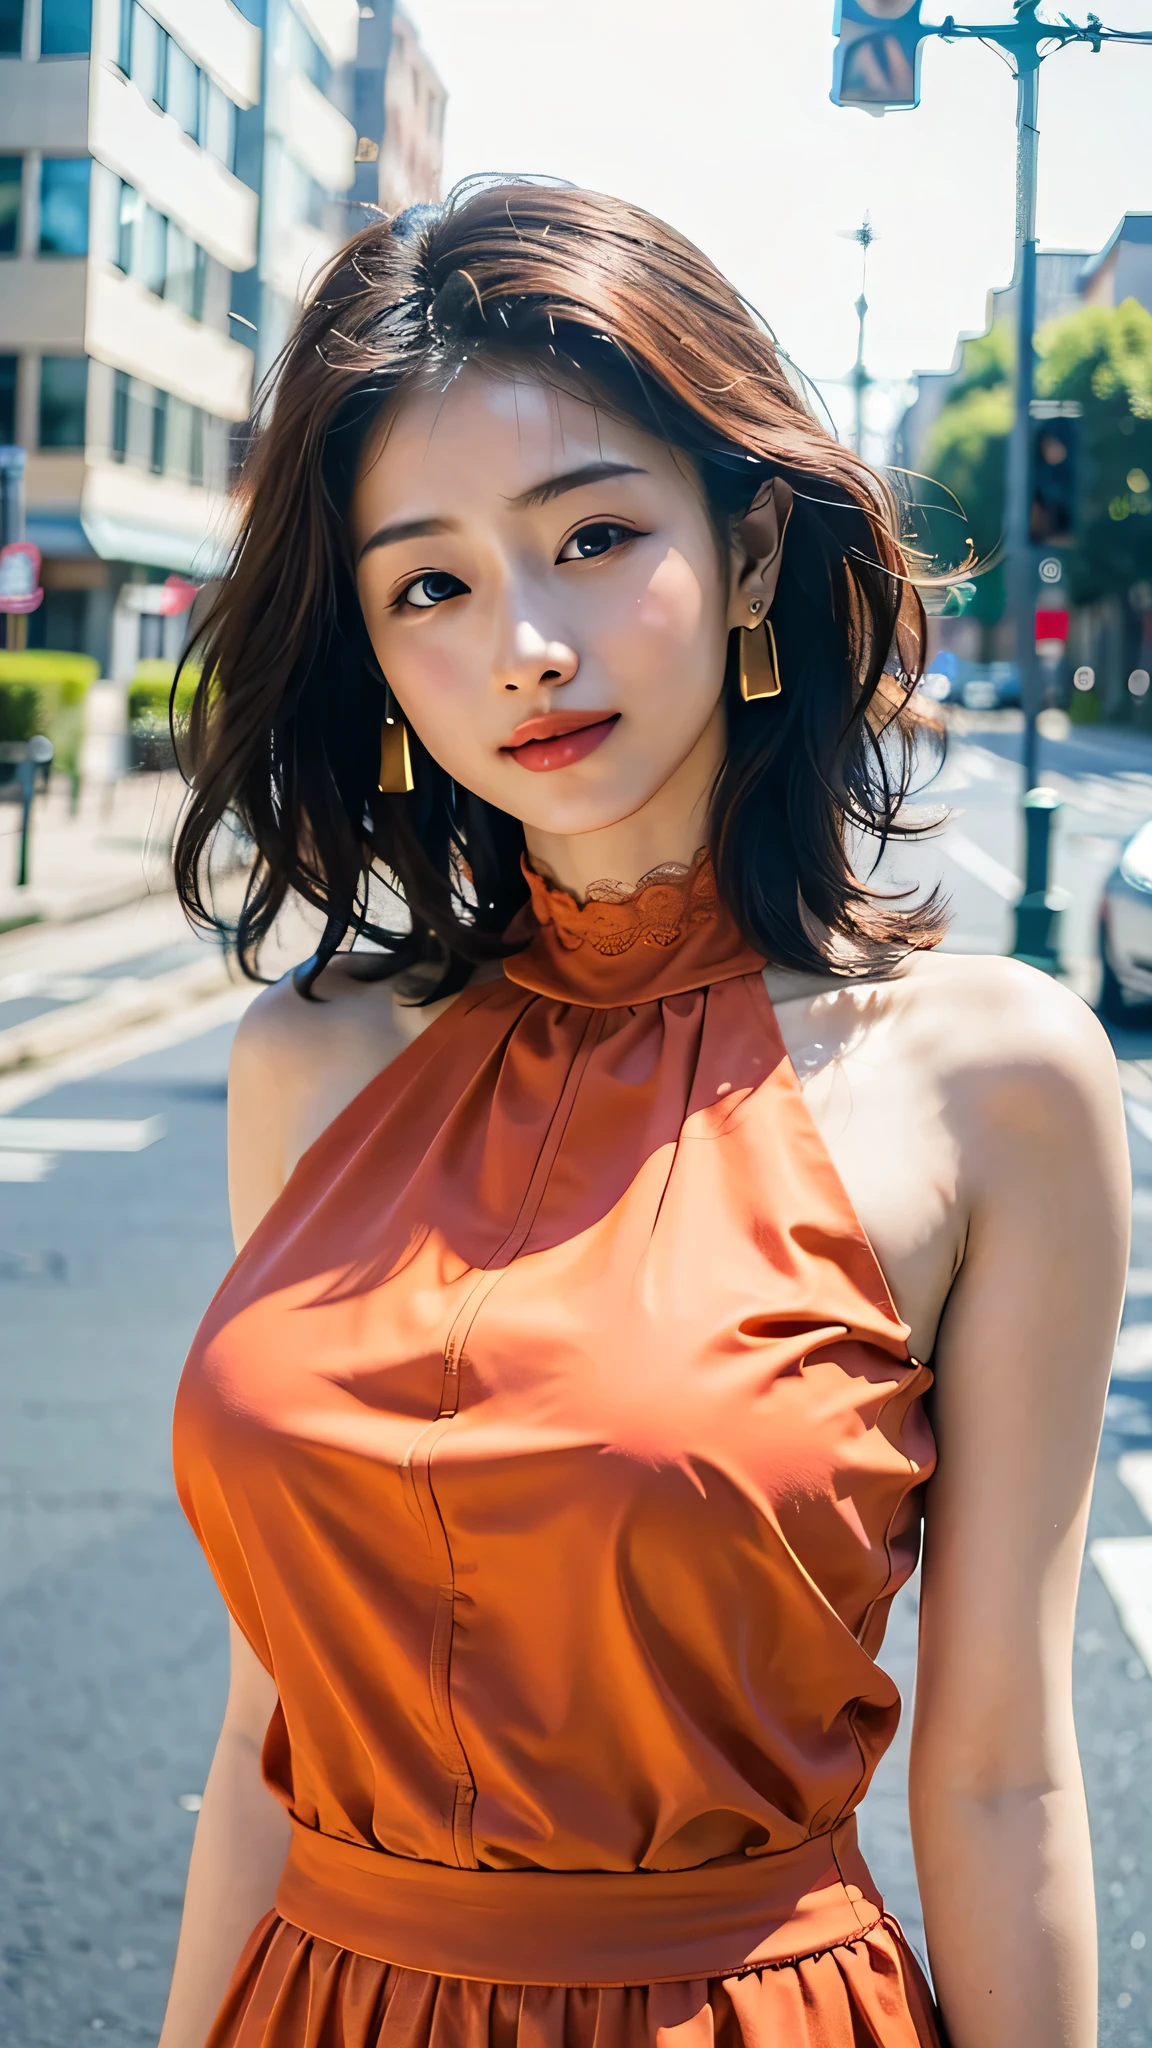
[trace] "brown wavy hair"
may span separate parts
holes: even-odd
[[[446,200],[363,228],[334,260],[311,296],[269,382],[238,487],[240,523],[232,560],[193,642],[203,672],[181,740],[191,785],[175,852],[176,887],[192,920],[229,933],[245,971],[256,975],[259,948],[290,890],[325,915],[323,941],[296,981],[304,993],[350,932],[377,942],[364,967],[384,975],[422,964],[426,1000],[462,987],[475,963],[507,953],[504,931],[525,898],[520,822],[454,785],[412,733],[413,794],[380,794],[377,779],[386,690],[361,617],[347,532],[347,508],[367,435],[382,412],[420,382],[444,380],[467,359],[555,380],[625,417],[692,459],[722,546],[765,482],[783,475],[795,494],[772,615],[785,689],[777,699],[744,704],[737,689],[737,634],[731,635],[725,680],[728,748],[710,808],[710,842],[720,890],[747,938],[773,962],[801,969],[876,972],[942,936],[942,906],[882,894],[854,873],[849,835],[909,836],[919,828],[898,818],[911,781],[917,720],[908,701],[922,662],[924,616],[901,543],[898,505],[884,480],[822,427],[784,368],[772,335],[701,251],[642,209],[589,191],[523,180],[470,182]],[[212,906],[207,856],[223,819],[246,834],[255,851],[242,912],[228,928]],[[368,906],[373,874],[397,894],[404,930],[389,929]]]

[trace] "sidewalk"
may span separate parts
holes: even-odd
[[[172,889],[169,853],[184,793],[182,780],[175,772],[133,774],[122,779],[112,790],[84,795],[77,815],[71,815],[69,783],[57,776],[50,791],[34,801],[30,850],[30,883],[24,888],[16,887],[21,811],[17,802],[0,803],[0,935],[33,923],[69,924]]]
[[[15,888],[19,812],[15,805],[0,804],[0,1117],[62,1082],[87,1077],[123,1060],[166,1047],[238,1017],[260,986],[244,977],[214,935],[192,931],[171,886],[171,841],[185,791],[177,774],[126,777],[106,801],[89,801],[72,817],[66,784],[38,800],[34,815],[30,887]],[[261,955],[261,973],[272,980],[313,951],[323,923],[295,899],[286,906]],[[239,868],[214,874],[214,896],[234,915],[242,895],[245,877]],[[0,1181],[29,1176],[0,1144]]]

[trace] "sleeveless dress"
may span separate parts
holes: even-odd
[[[892,1597],[914,1566],[933,1446],[921,1403],[931,1375],[915,1361],[871,1247],[804,1105],[754,954],[721,906],[703,856],[582,906],[536,877],[504,977],[467,990],[362,1092],[310,1149],[226,1278],[196,1337],[176,1404],[178,1492],[233,1616],[279,1689],[262,1768],[293,1824],[275,1909],[253,1931],[210,2037],[212,2048],[709,2048],[939,2048],[932,1994],[857,1850],[854,1811],[899,1719],[897,1689],[874,1661]]]

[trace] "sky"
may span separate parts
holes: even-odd
[[[768,320],[791,356],[842,414],[848,399],[837,383],[854,361],[861,254],[850,235],[867,212],[876,237],[869,259],[867,362],[878,383],[872,402],[877,430],[902,406],[912,372],[948,367],[960,332],[984,328],[986,291],[1011,277],[1014,210],[1015,87],[1004,59],[981,45],[926,44],[920,109],[877,118],[831,106],[832,0],[404,0],[448,91],[445,185],[474,172],[543,172],[632,199],[667,219],[704,248]],[[1041,69],[1039,227],[1041,246],[1093,250],[1103,246],[1125,211],[1152,211],[1152,44],[1057,53]],[[1152,30],[1152,0],[1093,0],[1109,25]],[[952,0],[951,12],[962,22],[991,22],[1009,15],[1008,0]],[[940,21],[949,9],[925,0],[923,18]]]

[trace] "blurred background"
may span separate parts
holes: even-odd
[[[922,698],[946,731],[945,756],[928,752],[909,814],[929,836],[884,854],[882,879],[949,893],[954,950],[1012,952],[1067,980],[1110,1029],[1129,1117],[1137,1222],[1076,1633],[1077,1708],[1092,1812],[1102,1953],[1101,2041],[1151,2048],[1152,1814],[1152,558],[1152,42],[1083,38],[1038,0],[960,0],[951,35],[932,0],[580,0],[6,0],[0,0],[0,1669],[0,2042],[43,2048],[155,2040],[176,1933],[184,1869],[226,1682],[223,1614],[172,1495],[167,1436],[173,1389],[188,1338],[230,1258],[224,1177],[225,1079],[231,1032],[250,995],[216,945],[190,936],[171,896],[169,845],[182,794],[167,723],[175,667],[225,558],[251,403],[317,270],[370,211],[436,200],[459,178],[490,171],[551,174],[639,200],[704,246],[770,324],[798,382],[832,429],[888,472],[933,584]],[[867,1846],[895,1908],[923,1944],[906,1821],[902,1736],[866,1807]],[[916,1586],[898,1602],[885,1655],[908,1695],[915,1681]],[[311,951],[309,920],[293,911],[267,955],[272,974]],[[1109,0],[1103,29],[1152,39],[1152,0]],[[244,848],[222,843],[215,878],[224,895],[240,886]]]

